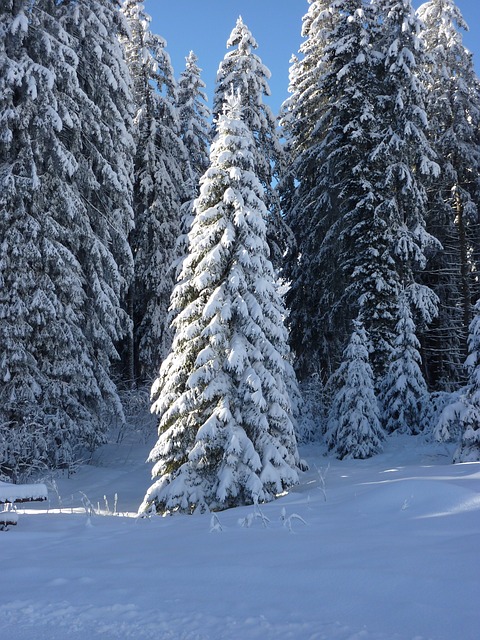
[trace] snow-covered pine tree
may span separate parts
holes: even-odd
[[[134,84],[136,153],[135,160],[135,186],[134,195],[135,229],[131,236],[131,244],[135,260],[135,280],[132,293],[134,328],[135,375],[142,380],[152,381],[169,349],[172,338],[168,308],[170,296],[175,282],[175,247],[181,232],[182,220],[181,205],[193,196],[187,191],[190,172],[188,158],[180,136],[180,129],[177,111],[177,88],[165,40],[150,31],[150,18],[145,12],[141,0],[127,0],[122,8],[130,29],[131,39],[126,42],[127,60]]]
[[[43,36],[43,24],[32,24],[31,8],[28,2],[15,2],[11,1],[3,4],[0,10],[0,285],[0,338],[2,346],[0,361],[0,440],[5,443],[0,461],[0,471],[14,476],[23,465],[28,466],[35,460],[45,461],[47,456],[43,406],[41,401],[42,391],[48,384],[48,379],[42,371],[34,343],[36,329],[44,326],[44,315],[52,304],[50,292],[44,292],[45,280],[42,251],[38,244],[42,234],[41,213],[34,206],[35,192],[39,189],[38,150],[35,138],[40,138],[38,146],[42,147],[46,112],[50,105],[52,75],[42,49],[36,56],[32,53],[35,35]],[[32,122],[36,114],[39,125],[39,136],[32,137]],[[20,441],[26,447],[23,456],[19,458],[18,445]]]
[[[198,59],[192,50],[186,58],[186,66],[178,81],[178,94],[177,103],[180,135],[186,149],[191,171],[191,185],[187,190],[192,194],[192,198],[198,196],[198,185],[200,177],[205,173],[209,163],[209,148],[210,142],[209,121],[211,113],[207,105],[207,97],[205,91],[205,84],[201,78],[201,70],[197,64]]]
[[[425,52],[420,36],[421,25],[412,8],[411,0],[382,0],[378,2],[377,26],[374,36],[375,47],[382,55],[380,94],[376,96],[377,129],[376,145],[371,155],[379,178],[376,187],[379,199],[378,214],[388,225],[393,241],[391,255],[395,261],[395,269],[402,287],[408,290],[410,304],[417,326],[422,329],[431,322],[437,312],[438,298],[430,288],[421,283],[421,275],[427,265],[428,258],[443,247],[426,229],[426,186],[439,176],[439,166],[435,160],[435,154],[426,136],[427,124],[425,109]]]
[[[334,451],[338,458],[354,458],[365,459],[380,452],[385,435],[381,426],[379,407],[375,393],[373,372],[369,362],[370,343],[367,334],[360,321],[354,321],[354,328],[349,343],[344,352],[344,359],[338,370],[334,375],[337,387],[328,416],[326,439],[329,449]]]
[[[86,295],[82,327],[89,345],[88,356],[91,360],[102,395],[109,409],[115,412],[119,420],[123,420],[123,411],[113,379],[113,366],[119,359],[118,347],[132,329],[126,309],[126,294],[133,277],[133,259],[128,239],[133,223],[132,195],[133,191],[133,163],[134,143],[132,133],[133,104],[130,79],[119,37],[126,31],[117,0],[90,0],[83,2],[67,0],[57,6],[58,18],[69,37],[69,42],[77,57],[75,98],[78,125],[68,131],[68,144],[78,164],[74,180],[79,197],[82,234],[75,239],[77,256],[82,268]]]
[[[176,247],[176,253],[178,257],[177,270],[178,275],[182,261],[188,251],[188,235],[193,219],[193,201],[198,196],[200,178],[205,172],[209,164],[210,128],[209,120],[212,113],[207,105],[207,97],[205,91],[205,84],[201,78],[196,56],[192,50],[186,60],[186,66],[179,79],[177,104],[180,133],[187,154],[189,175],[186,181],[185,189],[187,200],[182,204],[181,225],[181,234],[178,239]]]
[[[217,118],[218,133],[210,151],[210,167],[202,178],[200,196],[195,202],[195,216],[190,235],[190,249],[172,297],[175,333],[172,350],[164,362],[152,389],[153,409],[159,417],[159,438],[150,455],[155,483],[150,487],[140,508],[141,512],[164,512],[224,509],[242,504],[268,501],[298,481],[299,460],[288,390],[294,388],[287,335],[283,322],[285,310],[277,291],[274,272],[268,257],[263,190],[254,172],[254,140],[241,115],[241,98],[233,93],[226,100],[225,112]]]
[[[316,192],[320,164],[317,159],[323,133],[317,126],[318,118],[323,109],[325,97],[321,89],[321,80],[324,68],[323,55],[336,14],[332,15],[328,10],[329,2],[325,0],[309,0],[309,11],[303,16],[301,34],[305,39],[300,48],[300,58],[293,56],[290,71],[289,97],[282,106],[280,123],[282,127],[290,162],[288,174],[280,185],[282,189],[282,201],[286,220],[295,235],[296,250],[287,262],[285,269],[285,275],[290,284],[286,299],[290,311],[288,320],[291,342],[295,356],[295,365],[299,378],[303,380],[314,374],[313,366],[332,374],[336,368],[333,363],[330,367],[319,354],[327,352],[326,343],[331,337],[331,333],[323,339],[318,317],[321,312],[318,302],[318,286],[321,282],[317,277],[318,267],[312,255],[314,245],[318,251],[319,239],[313,237],[314,222],[322,219],[322,211],[329,208],[329,191],[325,191],[322,196]]]
[[[421,34],[428,56],[428,87],[426,104],[429,123],[429,138],[436,152],[442,171],[429,190],[427,228],[441,241],[443,248],[430,263],[425,278],[440,298],[440,313],[425,337],[424,350],[427,360],[430,384],[437,388],[454,388],[464,380],[463,362],[466,356],[468,328],[471,320],[473,302],[478,296],[475,264],[478,260],[478,234],[480,195],[480,86],[474,69],[472,55],[462,44],[462,32],[468,29],[459,9],[453,0],[429,0],[417,10],[424,28]]]
[[[394,348],[388,370],[382,381],[381,394],[380,398],[383,410],[384,429],[389,433],[395,432],[399,433],[418,434],[421,429],[421,417],[423,406],[428,400],[428,392],[421,368],[420,344],[416,336],[416,328],[412,318],[408,296],[408,292],[402,291],[398,300],[398,318]]]
[[[341,303],[336,305],[339,311],[348,307],[351,314],[357,312],[371,342],[370,359],[375,378],[380,378],[386,370],[392,350],[396,311],[396,300],[399,288],[399,276],[392,253],[393,239],[389,221],[382,214],[382,196],[378,189],[382,174],[373,156],[378,134],[378,96],[382,94],[382,87],[378,81],[379,69],[382,60],[373,37],[376,14],[374,5],[358,0],[352,0],[343,6],[344,18],[338,26],[334,43],[326,50],[337,65],[331,70],[329,95],[333,93],[332,115],[336,133],[327,134],[325,147],[328,152],[328,162],[337,167],[340,217],[326,237],[329,245],[338,246],[337,255],[345,283],[345,292],[340,291],[335,294]],[[334,314],[330,324],[339,325],[339,317]]]
[[[468,341],[469,353],[466,364],[469,375],[468,385],[465,392],[460,399],[464,409],[458,412],[460,416],[460,425],[462,433],[461,441],[454,455],[454,462],[469,462],[480,461],[480,300],[475,304],[473,317],[470,324]]]
[[[340,238],[345,229],[343,218],[357,206],[354,196],[368,205],[368,180],[364,173],[365,161],[368,157],[368,129],[371,125],[371,100],[374,95],[372,64],[365,24],[369,19],[359,1],[310,0],[309,12],[303,17],[302,34],[306,39],[300,48],[301,59],[294,59],[290,72],[290,97],[282,107],[282,124],[292,162],[288,178],[283,183],[289,186],[289,194],[282,193],[286,218],[295,235],[298,252],[284,269],[291,286],[287,294],[292,343],[296,358],[296,367],[301,379],[307,378],[318,365],[326,379],[336,370],[349,335],[351,318],[357,315],[345,302],[347,258],[352,266],[352,255],[346,257],[340,246]]]
[[[279,197],[274,184],[281,180],[285,168],[286,160],[277,129],[276,120],[270,108],[263,100],[271,94],[268,82],[272,74],[255,52],[258,47],[256,40],[240,16],[226,44],[229,50],[220,64],[217,73],[213,104],[213,136],[218,128],[218,118],[222,112],[225,94],[233,87],[234,91],[240,90],[244,107],[244,122],[252,133],[255,141],[253,152],[255,172],[264,189],[264,200],[268,210],[267,227],[267,240],[270,248],[272,262],[277,269],[283,267],[283,255],[292,249],[293,237],[282,216]]]
[[[388,219],[381,214],[382,195],[379,189],[383,175],[383,167],[378,167],[373,156],[377,141],[379,98],[383,93],[379,82],[381,55],[375,47],[376,17],[374,6],[359,0],[341,0],[332,3],[312,2],[303,24],[303,33],[307,38],[300,51],[305,57],[294,62],[291,69],[291,98],[284,103],[282,120],[293,161],[291,173],[298,185],[290,201],[286,217],[297,235],[298,257],[288,265],[288,277],[293,282],[287,298],[292,308],[291,321],[294,348],[298,357],[297,365],[301,376],[308,375],[314,362],[318,362],[327,378],[337,368],[349,336],[351,319],[359,313],[373,345],[372,364],[376,375],[383,374],[391,349],[399,277],[392,252],[393,238]]]
[[[443,406],[437,417],[436,423],[430,425],[435,439],[440,442],[451,442],[461,440],[454,454],[454,462],[468,462],[480,460],[480,319],[480,299],[473,308],[473,316],[469,328],[468,346],[469,352],[465,363],[465,367],[468,377],[467,384],[456,392],[449,394],[450,402]]]
[[[2,347],[0,362],[0,419],[3,444],[2,470],[15,475],[46,466],[68,466],[85,446],[91,448],[103,440],[103,429],[101,424],[102,392],[85,328],[87,297],[79,239],[86,235],[88,224],[82,216],[84,206],[75,183],[79,166],[71,146],[72,132],[80,130],[77,74],[78,57],[69,45],[68,34],[63,30],[54,0],[37,0],[34,6],[28,2],[13,2],[0,10],[0,127],[0,213],[0,332]]]
[[[301,160],[302,154],[307,154],[317,142],[320,134],[316,126],[318,114],[321,110],[325,98],[322,92],[318,90],[324,68],[323,54],[326,46],[331,41],[330,34],[339,13],[329,11],[330,0],[308,0],[310,5],[307,14],[303,15],[301,34],[305,39],[299,50],[301,57],[293,56],[291,62],[289,91],[292,95],[283,104],[281,110],[283,132],[287,139],[287,148],[292,161],[297,165]],[[310,178],[310,186],[314,186],[316,181],[315,174],[315,164],[313,160],[309,167],[310,171],[304,171],[303,180]],[[292,221],[298,221],[291,213]],[[293,166],[297,172],[299,167]],[[298,178],[295,172],[294,177]]]

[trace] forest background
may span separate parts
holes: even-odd
[[[187,70],[172,69],[162,26],[157,37],[140,1],[126,0],[120,15],[118,3],[98,0],[91,3],[7,2],[1,12],[2,218],[0,326],[4,350],[1,358],[2,472],[17,479],[19,469],[32,469],[32,461],[67,467],[81,448],[93,449],[105,439],[106,412],[125,420],[119,391],[152,381],[164,361],[152,392],[162,437],[151,456],[166,484],[194,455],[208,466],[224,459],[235,477],[243,466],[230,460],[243,446],[252,477],[264,465],[295,467],[288,482],[278,481],[270,496],[288,487],[301,467],[292,427],[299,419],[298,439],[305,440],[323,435],[338,457],[367,457],[379,451],[386,432],[418,433],[428,424],[439,438],[450,439],[468,433],[467,457],[478,455],[479,378],[478,235],[480,89],[470,55],[461,42],[462,18],[451,0],[432,0],[424,11],[425,33],[407,0],[349,1],[313,2],[304,18],[300,58],[290,61],[290,99],[284,103],[281,122],[287,146],[282,150],[274,115],[263,102],[272,91],[282,102],[287,92],[270,85],[270,72],[257,54],[257,38],[237,14],[234,26],[212,87],[213,128],[194,55],[186,58]],[[246,312],[237,306],[238,290],[214,323],[232,264],[244,268]],[[287,316],[277,295],[269,256],[289,287],[286,294],[293,351],[291,358],[281,319]],[[214,210],[220,229],[230,228],[227,244],[201,227]],[[230,387],[244,394],[253,414],[234,420],[227,404],[243,406]],[[199,334],[184,322],[201,310],[202,322],[214,318]],[[218,33],[203,5],[195,27]],[[270,14],[296,33],[295,22],[277,8]],[[285,40],[271,21],[266,43]],[[290,365],[295,365],[306,403],[302,406]],[[220,371],[227,382],[212,393],[209,383]],[[440,27],[447,29],[447,45],[435,46]],[[215,431],[209,421],[226,420],[228,429]],[[255,255],[256,266],[244,264],[238,255]],[[223,106],[231,87],[238,91],[224,111]],[[219,351],[218,326],[227,347]],[[462,368],[468,351],[470,370]],[[440,26],[435,11],[444,12]]]

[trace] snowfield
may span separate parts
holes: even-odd
[[[91,465],[83,465],[74,476],[41,478],[49,487],[49,502],[18,509],[20,516],[18,526],[0,534],[0,638],[7,640],[122,639],[149,640],[477,640],[480,636],[480,463],[451,465],[452,447],[427,443],[421,437],[390,437],[384,453],[365,461],[341,461],[324,457],[319,446],[304,447],[300,452],[311,466],[293,492],[259,508],[245,507],[208,515],[137,519],[135,513],[150,482],[150,466],[143,464],[153,443],[108,445],[97,452]]]

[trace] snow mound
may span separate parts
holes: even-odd
[[[0,503],[10,503],[36,501],[45,501],[48,497],[47,487],[43,484],[11,484],[0,481]]]

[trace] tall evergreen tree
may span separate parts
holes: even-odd
[[[186,201],[182,204],[181,227],[181,234],[177,241],[176,251],[178,256],[177,272],[181,267],[182,261],[188,251],[188,235],[193,219],[193,201],[198,196],[200,179],[208,167],[209,161],[210,131],[209,119],[212,113],[207,105],[207,97],[204,91],[205,85],[200,75],[201,70],[197,65],[197,57],[191,51],[186,60],[186,67],[180,77],[178,84],[178,115],[180,126],[180,135],[186,150],[189,174],[186,181]]]
[[[52,369],[58,362],[54,355],[40,349],[39,338],[57,314],[63,313],[58,298],[58,284],[52,281],[45,265],[46,253],[52,246],[51,222],[40,208],[44,162],[43,154],[47,154],[48,136],[57,137],[59,116],[55,109],[53,78],[48,48],[52,46],[52,39],[46,31],[39,11],[33,12],[28,2],[11,2],[3,6],[0,13],[0,169],[0,333],[2,346],[0,399],[1,425],[0,439],[5,443],[0,461],[1,471],[14,475],[19,469],[36,461],[47,462],[47,446],[53,444],[52,431],[57,431],[54,420],[48,420],[48,399],[44,396],[59,388],[45,369],[42,359],[51,358]],[[69,457],[63,445],[69,439],[65,432],[59,443],[60,457],[67,461]],[[18,442],[26,445],[23,454],[19,451]],[[58,421],[61,427],[62,418],[69,418],[67,411]]]
[[[69,145],[79,165],[75,177],[75,184],[80,196],[83,233],[77,242],[77,251],[85,279],[86,304],[83,327],[89,343],[89,352],[102,393],[118,414],[119,419],[123,419],[123,411],[113,379],[113,366],[119,359],[118,346],[132,329],[126,309],[126,293],[133,277],[133,259],[128,239],[133,223],[132,196],[134,142],[132,134],[132,120],[133,104],[130,79],[119,37],[124,34],[126,28],[119,10],[119,2],[107,0],[90,0],[79,3],[73,0],[68,0],[58,6],[58,16],[69,37],[69,41],[77,56],[78,62],[76,71],[78,90],[75,95],[79,117],[79,127],[69,131]]]
[[[108,356],[104,357],[91,331],[92,283],[88,278],[90,257],[97,255],[81,187],[84,177],[78,134],[86,127],[84,117],[85,96],[78,83],[79,52],[73,49],[71,36],[63,29],[60,8],[54,0],[39,0],[33,4],[28,2],[10,2],[0,11],[1,29],[0,164],[1,168],[0,223],[2,241],[0,251],[0,331],[3,349],[0,365],[1,418],[4,459],[0,460],[3,469],[11,472],[41,464],[58,466],[71,464],[83,446],[93,447],[103,440],[102,412],[105,400],[118,400],[110,376]],[[103,321],[108,325],[115,321],[114,313]],[[102,293],[102,306],[107,304]]]
[[[425,253],[439,244],[425,230],[425,189],[420,179],[423,174],[437,175],[433,152],[426,139],[421,74],[423,53],[418,35],[419,27],[409,2],[382,2],[370,6],[358,1],[329,3],[311,1],[309,13],[304,17],[303,34],[307,39],[300,49],[305,58],[295,62],[292,71],[292,97],[285,103],[283,120],[294,161],[294,177],[299,183],[287,219],[298,235],[300,256],[291,268],[292,323],[296,323],[294,343],[302,367],[302,353],[307,354],[307,344],[316,342],[326,355],[323,359],[329,372],[328,352],[332,350],[332,337],[345,322],[356,298],[377,311],[370,316],[385,318],[373,326],[372,339],[379,330],[382,341],[389,340],[398,283],[403,280],[414,282],[417,271],[425,266]],[[328,316],[312,322],[312,310],[331,309]],[[423,294],[430,309],[433,298],[427,290],[416,289]],[[309,270],[313,264],[313,278],[320,286],[313,287]],[[356,258],[359,240],[362,244],[361,258]],[[351,299],[344,298],[345,283],[349,283],[346,290]],[[381,337],[380,322],[385,324]]]
[[[321,267],[331,263],[317,259],[327,230],[336,214],[336,195],[333,189],[325,188],[322,172],[323,143],[327,128],[318,125],[328,107],[328,95],[324,88],[325,77],[329,70],[329,59],[324,53],[333,40],[332,34],[342,15],[337,11],[330,11],[330,0],[309,0],[309,10],[302,20],[302,35],[305,39],[300,48],[300,58],[294,58],[290,71],[290,97],[282,106],[282,117],[281,122],[287,143],[287,152],[292,161],[289,174],[282,184],[282,198],[286,219],[294,234],[296,242],[296,251],[288,262],[284,273],[291,286],[285,298],[290,309],[289,320],[291,342],[295,356],[296,369],[300,379],[306,379],[319,367],[323,376],[328,379],[338,366],[342,351],[340,334],[346,335],[346,329],[342,332],[339,326],[333,332],[323,316],[325,311],[332,308],[332,299],[328,299],[328,307],[322,308],[319,303],[325,292],[320,274]],[[337,352],[338,358],[334,357],[332,352]]]
[[[320,364],[325,379],[340,365],[352,316],[363,322],[372,342],[372,363],[377,391],[387,384],[395,385],[394,374],[402,375],[400,369],[390,368],[386,383],[383,379],[392,353],[405,336],[402,326],[396,322],[397,308],[408,303],[422,329],[436,316],[438,298],[419,276],[433,253],[442,246],[426,229],[426,184],[438,176],[439,168],[426,136],[427,123],[424,106],[424,51],[419,37],[420,25],[408,0],[388,0],[369,4],[361,0],[313,1],[303,21],[303,35],[307,38],[300,51],[304,59],[294,60],[291,70],[291,98],[284,104],[282,120],[293,161],[290,185],[296,182],[296,189],[287,193],[288,221],[297,235],[298,255],[289,265],[291,320],[294,349],[298,357],[298,374],[303,378],[312,373],[313,366]],[[338,420],[349,420],[345,402],[352,397],[343,378],[331,409],[331,433],[337,433]],[[332,435],[330,445],[342,449],[346,444]],[[425,384],[419,369],[418,385]]]
[[[191,185],[188,190],[194,197],[198,196],[198,183],[201,176],[205,173],[209,163],[209,151],[210,137],[208,121],[211,115],[210,110],[207,105],[207,97],[205,91],[205,84],[201,78],[201,70],[196,63],[198,59],[192,50],[186,59],[186,66],[178,81],[178,96],[177,100],[180,129],[180,135],[185,146],[191,171]]]
[[[177,87],[164,40],[150,31],[150,19],[139,0],[128,0],[122,8],[132,35],[127,44],[127,59],[133,80],[136,112],[135,121],[135,135],[137,146],[135,161],[135,189],[134,193],[135,229],[130,239],[135,259],[135,278],[131,301],[134,324],[135,376],[144,380],[152,380],[168,350],[172,339],[168,309],[170,296],[174,283],[175,246],[181,231],[181,205],[193,196],[187,192],[190,171],[186,152],[180,137],[180,128],[177,111]]]
[[[270,248],[272,261],[276,267],[282,267],[283,255],[291,249],[293,237],[289,228],[284,222],[281,212],[279,197],[275,188],[275,183],[281,180],[285,167],[285,159],[277,128],[276,120],[269,106],[264,102],[264,98],[270,96],[269,80],[272,74],[254,52],[259,46],[240,16],[227,42],[228,51],[218,68],[213,104],[213,133],[218,127],[218,119],[222,112],[225,94],[232,88],[236,91],[240,89],[245,110],[244,115],[245,123],[254,136],[255,144],[253,151],[255,171],[264,189],[264,199],[268,210],[267,227],[267,240]]]
[[[424,25],[422,36],[428,56],[428,72],[427,112],[430,124],[429,135],[442,169],[441,174],[429,190],[429,214],[427,219],[428,229],[442,241],[443,249],[430,264],[425,279],[440,297],[440,315],[426,335],[424,348],[428,361],[429,384],[437,388],[453,388],[463,381],[463,363],[467,350],[467,334],[472,315],[472,304],[478,296],[476,277],[478,258],[478,234],[480,195],[480,85],[473,66],[472,54],[462,44],[462,32],[468,28],[454,0],[431,0],[420,7],[418,14]]]
[[[340,199],[342,205],[339,229],[335,230],[341,250],[338,255],[346,284],[341,310],[346,304],[358,313],[371,342],[370,358],[375,378],[379,379],[385,371],[392,352],[398,292],[400,280],[392,250],[394,242],[390,220],[384,215],[381,185],[383,170],[375,160],[376,145],[378,141],[382,87],[379,81],[382,58],[376,38],[376,6],[357,0],[348,4],[349,12],[339,26],[336,41],[331,49],[334,60],[338,57],[343,65],[340,72],[337,121],[343,133],[341,145],[330,142],[333,152],[329,156],[341,166]],[[329,232],[328,244],[335,244]],[[338,324],[338,315],[334,320]]]
[[[382,0],[378,5],[377,28],[375,38],[382,56],[381,92],[377,97],[377,112],[380,116],[375,149],[372,154],[380,180],[377,187],[380,198],[378,210],[390,228],[393,238],[392,255],[402,288],[407,289],[417,325],[422,328],[429,324],[435,316],[438,298],[430,288],[422,284],[420,275],[425,268],[430,257],[442,248],[438,240],[426,230],[426,185],[439,176],[439,166],[435,160],[435,153],[426,137],[427,123],[425,108],[425,52],[420,36],[420,23],[413,11],[410,0]]]
[[[254,172],[254,140],[241,115],[240,97],[233,94],[228,98],[225,113],[218,117],[218,133],[210,152],[210,167],[202,178],[200,195],[195,204],[195,218],[190,234],[190,251],[184,262],[181,276],[172,296],[172,305],[177,315],[174,321],[175,336],[171,352],[163,364],[152,390],[153,409],[159,417],[159,438],[150,455],[155,482],[146,494],[141,510],[192,512],[196,509],[221,509],[247,503],[268,501],[298,481],[299,462],[288,389],[294,387],[286,331],[283,324],[284,308],[278,293],[266,242],[265,209],[262,187]]]
[[[360,321],[354,321],[354,330],[348,345],[344,353],[344,359],[335,375],[338,387],[331,406],[327,426],[327,433],[326,437],[329,448],[334,450],[336,455],[341,459],[346,458],[356,458],[365,459],[381,451],[385,435],[381,427],[379,406],[375,395],[373,371],[369,363],[369,353],[370,347],[367,335]]]
[[[373,344],[373,366],[377,376],[383,371],[391,349],[399,277],[392,254],[393,238],[390,226],[380,207],[383,200],[380,185],[384,169],[378,167],[373,156],[378,138],[381,55],[376,40],[376,16],[373,5],[367,5],[361,0],[340,1],[332,3],[313,2],[303,22],[303,34],[307,39],[300,50],[304,57],[294,62],[291,71],[291,98],[284,104],[282,121],[293,160],[292,177],[299,184],[289,203],[287,218],[297,237],[298,255],[289,265],[288,274],[292,284],[287,298],[292,309],[291,320],[293,345],[298,357],[298,369],[302,377],[311,373],[312,364],[319,362],[327,378],[339,364],[348,335],[350,320],[360,312]]]

